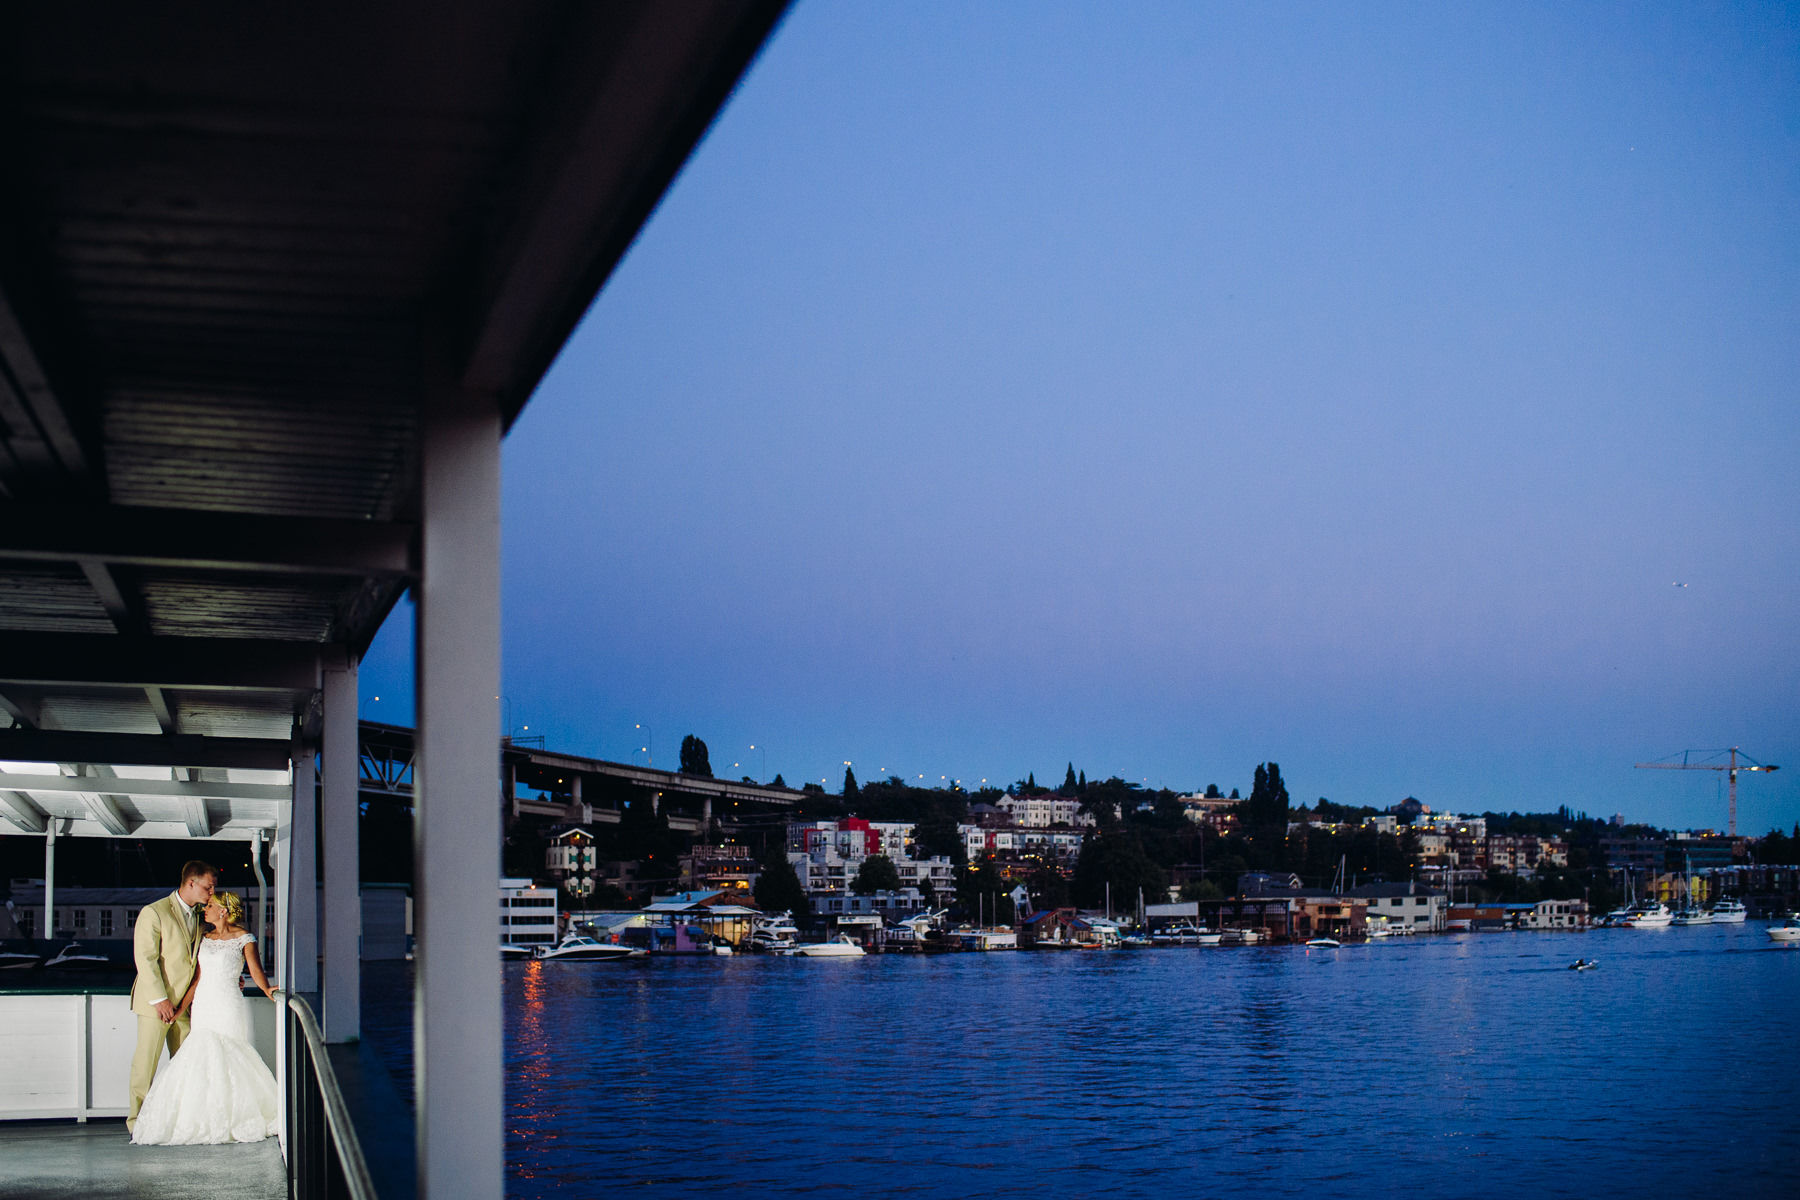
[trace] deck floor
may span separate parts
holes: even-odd
[[[131,1146],[122,1119],[77,1124],[72,1122],[0,1122],[0,1196],[10,1200],[287,1200],[286,1171],[276,1138],[257,1143],[178,1147]]]

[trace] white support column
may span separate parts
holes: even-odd
[[[283,956],[288,972],[288,990],[299,993],[317,992],[319,985],[318,970],[316,796],[314,748],[295,737],[293,756],[293,798],[288,816],[287,841],[278,867],[286,872],[286,881],[280,892],[286,903],[285,919],[280,924],[287,943]]]
[[[321,846],[323,873],[323,953],[321,1026],[325,1042],[352,1042],[360,1036],[360,916],[358,800],[358,664],[341,650],[326,660],[323,675],[323,712]]]
[[[53,939],[55,934],[54,902],[55,898],[55,853],[58,819],[53,816],[46,824],[45,856],[44,924],[39,936],[46,939]]]
[[[419,1196],[431,1200],[462,1197],[498,1200],[504,1195],[502,1020],[497,915],[501,823],[494,811],[500,651],[499,578],[501,417],[495,396],[469,396],[447,385],[426,401],[421,475],[422,570],[416,594],[416,689],[417,719],[415,889],[415,1056]]]

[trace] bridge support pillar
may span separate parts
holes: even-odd
[[[415,588],[417,736],[415,878],[415,1046],[418,1196],[464,1200],[501,1200],[504,1190],[501,976],[496,921],[502,834],[493,806],[500,669],[500,483],[502,419],[497,395],[464,390],[451,373],[447,356],[424,404],[421,467],[421,571]]]
[[[322,1032],[326,1042],[350,1043],[360,1037],[360,953],[361,923],[358,809],[358,666],[346,651],[327,661],[323,676],[323,715],[321,839],[323,870],[323,925]]]
[[[703,798],[702,807],[702,816],[703,834],[710,829],[710,825],[712,820],[712,799],[709,795]]]

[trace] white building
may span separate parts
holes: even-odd
[[[561,885],[570,895],[583,897],[592,895],[596,886],[595,878],[599,871],[594,836],[586,828],[576,828],[558,834],[550,840],[545,852],[545,866],[547,873]]]
[[[1390,927],[1403,927],[1418,933],[1441,932],[1445,930],[1447,917],[1447,899],[1446,894],[1415,883],[1367,884],[1350,890],[1347,895],[1368,900],[1367,917],[1369,921],[1385,920]]]
[[[1008,813],[1015,825],[1031,828],[1046,828],[1059,825],[1093,825],[1096,819],[1090,814],[1080,813],[1080,800],[1054,795],[1005,796],[996,801],[994,806]]]
[[[500,944],[525,945],[552,944],[557,941],[558,929],[557,894],[556,889],[539,887],[529,878],[501,878],[499,889],[500,921]]]
[[[1540,902],[1533,907],[1530,912],[1522,913],[1518,921],[1517,928],[1524,929],[1566,930],[1587,928],[1589,921],[1589,910],[1586,902],[1582,900],[1549,900]]]

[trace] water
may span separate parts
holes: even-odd
[[[587,1196],[622,1187],[647,1197],[713,1197],[730,1192],[935,1198],[1006,1193],[1118,1197],[1297,1196],[1626,1196],[1653,1192],[1788,1197],[1800,1192],[1799,950],[1775,947],[1756,921],[1736,927],[1423,937],[1327,950],[1296,948],[1188,949],[817,960],[746,957],[611,964],[506,965],[510,1194],[520,1197]],[[369,1039],[406,1072],[403,978],[370,976]],[[1602,961],[1591,973],[1566,969],[1577,955]]]

